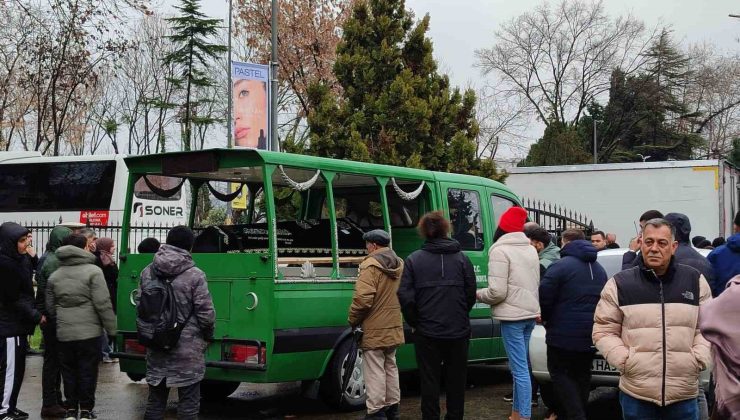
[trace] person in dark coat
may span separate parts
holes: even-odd
[[[35,306],[31,272],[28,268],[28,259],[26,255],[28,246],[28,229],[10,221],[0,225],[0,277],[3,291],[0,295],[0,361],[0,381],[2,385],[0,398],[0,419],[26,419],[30,416],[17,408],[17,401],[24,378],[27,337],[39,323],[45,323],[45,319]]]
[[[146,380],[149,386],[149,395],[144,420],[160,420],[164,418],[170,388],[178,388],[177,418],[186,420],[197,419],[200,407],[200,384],[205,374],[205,352],[208,340],[213,338],[216,315],[204,272],[196,267],[190,253],[194,240],[193,231],[184,226],[178,226],[171,229],[167,236],[166,244],[162,245],[153,258],[153,262],[142,271],[140,288],[159,277],[174,278],[172,284],[180,322],[186,322],[176,346],[169,351],[148,349],[146,359]]]
[[[647,221],[654,219],[663,218],[663,214],[657,210],[649,210],[640,215],[639,222],[640,231],[637,236],[630,241],[629,250],[623,254],[622,265],[622,271],[638,265],[639,258],[638,257],[641,244],[641,235]]]
[[[114,313],[116,312],[117,288],[118,268],[114,258],[115,246],[113,239],[105,237],[95,239],[95,265],[99,267],[103,272],[107,288],[109,292]],[[101,337],[101,343],[102,359],[103,363],[113,363],[117,361],[109,356],[112,351],[111,345],[108,339],[109,335],[105,330]]]
[[[713,267],[716,278],[710,285],[714,297],[719,296],[724,290],[731,279],[740,273],[740,211],[735,215],[734,222],[734,234],[727,240],[725,244],[719,246],[708,255],[707,259]]]
[[[405,320],[413,328],[416,358],[421,380],[421,410],[423,419],[439,419],[440,377],[444,368],[446,379],[447,420],[463,419],[468,347],[471,333],[469,313],[475,303],[476,281],[473,267],[468,257],[462,253],[459,242],[448,238],[451,223],[439,212],[425,214],[419,222],[418,229],[425,242],[421,248],[407,257],[398,294],[399,301]]]
[[[608,279],[604,268],[597,262],[597,250],[580,230],[568,229],[562,235],[563,246],[560,260],[554,262],[546,272],[539,286],[539,295],[542,321],[546,329],[546,337],[548,369],[559,401],[555,409],[559,419],[564,417],[570,420],[586,420],[586,407],[590,390],[591,368],[593,354],[591,337],[595,310],[602,290]]]

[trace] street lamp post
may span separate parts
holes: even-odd
[[[278,118],[277,114],[278,90],[278,76],[277,72],[278,68],[277,47],[278,39],[278,9],[277,0],[272,0],[271,33],[271,44],[272,49],[271,54],[271,108],[270,112],[271,120],[271,142],[273,151],[279,151],[279,145],[277,129]]]
[[[228,5],[229,9],[228,14],[228,33],[227,72],[228,76],[227,89],[228,106],[227,111],[227,147],[232,149],[233,145],[232,110],[233,105],[232,82],[232,70],[231,72],[232,63],[232,0],[228,0]]]
[[[593,120],[593,152],[594,164],[598,164],[597,139],[597,121],[594,117]]]

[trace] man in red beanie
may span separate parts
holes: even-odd
[[[536,319],[540,314],[538,291],[540,275],[539,260],[538,254],[523,231],[527,216],[526,210],[520,207],[511,207],[501,216],[494,238],[494,243],[489,252],[488,287],[477,291],[478,300],[491,306],[493,317],[501,321],[501,331],[514,382],[514,397],[511,420],[529,419],[531,415],[531,385],[528,364],[528,345]]]

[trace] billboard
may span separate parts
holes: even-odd
[[[232,62],[232,130],[235,147],[246,147],[264,149],[270,149],[269,134],[269,66],[265,65],[239,62]]]

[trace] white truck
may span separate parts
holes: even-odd
[[[631,238],[635,237],[637,232],[637,219],[646,210],[655,209],[664,213],[677,212],[688,216],[692,226],[692,236],[702,235],[710,241],[719,236],[727,237],[732,234],[733,219],[739,204],[740,171],[724,160],[693,160],[689,161],[678,161],[526,167],[511,169],[506,184],[524,198],[558,205],[584,214],[591,218],[596,229],[616,234],[620,246],[627,247]]]

